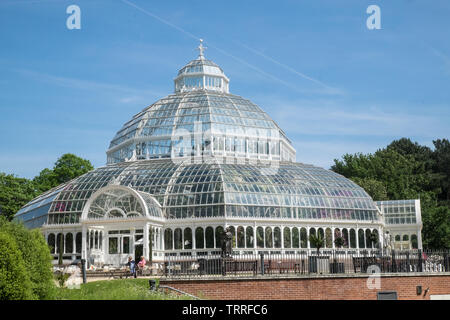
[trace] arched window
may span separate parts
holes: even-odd
[[[254,241],[253,228],[250,226],[246,228],[246,248],[253,248],[254,246]]]
[[[375,248],[379,248],[379,241],[380,241],[379,237],[378,230],[374,229],[372,232],[373,247]]]
[[[215,230],[216,248],[221,248],[222,246],[223,237],[224,233],[224,230],[222,226],[217,226]]]
[[[47,242],[50,249],[50,251],[53,255],[55,252],[56,247],[55,244],[55,234],[51,233],[48,236]]]
[[[277,248],[281,248],[281,231],[279,227],[275,227],[274,230],[274,247]]]
[[[264,236],[264,231],[263,227],[257,227],[256,233],[257,241],[257,247],[259,248],[263,248],[265,247]]]
[[[356,237],[356,233],[355,229],[350,229],[350,247],[352,248],[356,248],[357,246]]]
[[[73,234],[71,233],[67,233],[65,237],[66,248],[65,249],[66,253],[72,253],[73,251]]]
[[[206,244],[206,248],[214,248],[214,229],[210,226],[206,228],[205,232]]]
[[[192,231],[190,227],[184,229],[184,249],[192,249]]]
[[[345,227],[342,231],[342,235],[344,239],[344,248],[349,248],[349,234],[347,229]]]
[[[316,232],[315,228],[310,228],[309,233],[310,233],[310,237],[312,236],[316,236]],[[309,240],[308,238],[308,240],[310,243],[310,248],[316,248],[315,244],[311,243]]]
[[[301,248],[307,248],[308,246],[308,242],[307,229],[303,227],[300,230],[300,242]]]
[[[366,229],[365,231],[366,245],[367,248],[372,248],[373,246],[373,242],[371,237],[371,233],[370,229]]]
[[[79,231],[76,235],[76,253],[81,253],[82,247],[82,233],[80,232]]]
[[[325,240],[324,230],[321,228],[319,228],[318,231],[318,236],[323,239]]]
[[[169,229],[165,229],[164,234],[164,246],[165,250],[172,250],[173,248],[172,235],[172,231],[169,227]]]
[[[64,237],[62,233],[58,233],[57,237],[56,238],[56,245],[57,249],[56,253],[59,254],[60,252],[64,253]]]
[[[181,250],[183,248],[182,237],[182,232],[181,228],[176,228],[174,231],[174,249],[177,250]]]
[[[412,234],[414,235],[411,235],[411,243],[412,249],[418,249],[418,239],[416,234]]]
[[[284,248],[291,248],[291,235],[290,228],[286,227],[285,227],[283,231],[284,243]]]
[[[402,241],[409,241],[409,236],[405,234],[404,236],[403,234],[403,238]]]
[[[204,247],[204,233],[203,228],[199,227],[197,227],[195,231],[196,249],[203,249]]]
[[[230,227],[230,231],[232,235],[232,247],[235,248],[236,248],[236,234],[234,226],[230,226],[229,229]]]
[[[365,238],[364,231],[363,229],[359,229],[358,232],[358,238],[359,244],[359,248],[365,248]]]
[[[268,248],[272,248],[273,246],[273,242],[272,231],[271,227],[266,227],[265,232],[265,247]]]
[[[330,228],[326,228],[325,233],[325,244],[326,248],[331,248],[333,247],[332,242],[332,233]]]
[[[245,235],[244,228],[243,226],[239,226],[237,229],[237,247],[240,248],[244,248],[245,246]]]
[[[395,241],[400,241],[401,240],[401,236],[400,235],[396,235],[395,237]]]
[[[292,247],[295,248],[299,248],[300,246],[300,237],[298,228],[294,227],[292,229]]]

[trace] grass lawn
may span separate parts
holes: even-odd
[[[165,294],[149,290],[149,284],[148,279],[122,279],[118,280],[107,280],[95,281],[84,284],[81,284],[80,289],[76,289],[58,288],[56,299],[61,300],[164,300],[187,299],[191,299],[188,297],[183,297],[173,294]]]

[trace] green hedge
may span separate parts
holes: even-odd
[[[0,231],[0,300],[16,300],[31,299],[33,298],[32,285],[29,274],[26,270],[22,256],[22,255],[13,237],[5,232]]]
[[[23,264],[29,280],[31,284],[32,295],[25,299],[50,299],[54,298],[55,290],[55,285],[53,279],[51,257],[49,249],[43,236],[39,230],[27,230],[21,223],[15,222],[9,222],[4,219],[0,219],[0,232],[10,235],[18,250],[14,261],[21,260]],[[6,264],[1,268],[8,268]]]

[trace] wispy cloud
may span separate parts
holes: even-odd
[[[296,75],[302,78],[312,82],[319,86],[323,89],[322,92],[326,94],[331,94],[340,95],[344,94],[344,91],[340,89],[332,87],[316,79],[296,70],[293,68],[275,59],[260,51],[250,47],[249,46],[239,42],[236,42],[240,45],[253,53],[262,57],[271,62]]]
[[[262,69],[237,56],[232,54],[225,50],[220,48],[208,40],[207,45],[210,47],[242,64],[258,73],[266,78],[276,82],[297,92],[304,93],[304,90]],[[185,35],[198,41],[201,37],[197,36],[183,28],[143,8],[128,0],[120,0],[124,3],[130,6],[168,26],[184,34]],[[320,93],[325,94],[342,94],[344,91],[330,87],[319,81],[297,71],[261,53],[258,53],[261,55],[282,67],[297,75],[321,85],[323,87]]]
[[[33,80],[48,83],[52,85],[81,90],[100,92],[105,91],[118,93],[124,97],[117,99],[122,103],[129,103],[139,101],[148,101],[149,96],[152,97],[160,97],[166,95],[161,91],[152,90],[145,88],[137,89],[125,85],[109,83],[98,81],[82,79],[57,75],[53,75],[26,69],[16,69],[15,71],[20,74]]]

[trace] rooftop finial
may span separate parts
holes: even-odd
[[[203,56],[204,50],[208,47],[204,47],[203,44],[203,39],[200,39],[200,43],[198,47],[199,53],[199,58],[202,59],[204,58],[204,54]]]

